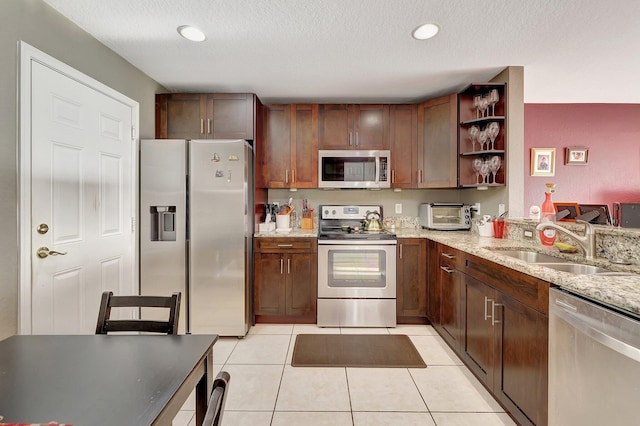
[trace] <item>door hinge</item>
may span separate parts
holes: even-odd
[[[131,231],[134,232],[135,232],[136,228],[136,219],[135,217],[131,217]]]
[[[131,127],[131,139],[133,140],[137,139],[137,136],[135,127]]]

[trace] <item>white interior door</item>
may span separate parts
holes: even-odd
[[[101,292],[110,290],[117,294],[131,294],[135,287],[132,282],[135,246],[132,232],[134,179],[132,161],[132,107],[125,104],[40,63],[33,61],[31,79],[31,319],[33,334],[94,334]]]

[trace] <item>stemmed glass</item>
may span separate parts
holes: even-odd
[[[498,156],[492,156],[490,160],[490,170],[493,175],[493,182],[495,185],[496,181],[496,177],[497,173],[500,168],[501,164],[501,158]]]
[[[488,137],[491,143],[491,147],[490,150],[494,150],[495,149],[495,145],[494,144],[495,140],[499,134],[500,129],[500,125],[496,122],[493,122],[489,123],[486,129],[485,129],[488,135]]]
[[[495,105],[499,100],[499,94],[497,89],[493,89],[489,92],[488,96],[489,104],[491,105],[492,109],[492,116],[495,116]]]
[[[482,115],[482,117],[485,117],[489,106],[489,100],[488,96],[482,96],[481,99],[480,104],[480,108]]]
[[[473,104],[476,109],[476,119],[478,119],[480,113],[482,101],[482,95],[475,95],[473,99]]]
[[[485,150],[484,146],[486,142],[487,144],[488,138],[488,132],[484,129],[478,133],[477,139],[481,146],[480,145],[480,149],[481,151]]]
[[[481,159],[482,163],[480,169],[480,174],[482,175],[483,179],[483,184],[487,184],[488,182],[488,177],[490,173],[490,167],[491,169],[490,160],[486,158],[483,162]]]
[[[477,126],[471,126],[469,130],[469,135],[472,145],[472,151],[475,151],[475,144],[477,140],[478,135],[480,132],[480,128]]]
[[[476,176],[475,183],[478,184],[478,179],[481,173],[481,169],[483,162],[480,158],[475,158],[472,163],[472,169],[474,172]]]

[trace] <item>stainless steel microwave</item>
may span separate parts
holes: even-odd
[[[390,188],[390,178],[389,174],[390,160],[390,150],[319,150],[318,161],[318,188],[362,188],[375,189]]]
[[[427,203],[419,205],[419,220],[421,227],[429,229],[446,230],[469,230],[471,227],[471,215],[470,206],[459,203]]]

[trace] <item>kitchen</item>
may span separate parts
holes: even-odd
[[[34,44],[56,57],[67,62],[126,93],[141,103],[140,135],[144,138],[154,138],[154,94],[166,91],[161,86],[140,73],[104,46],[98,43],[77,27],[73,26],[41,2],[10,2],[7,6],[8,13],[3,16],[3,40],[8,42],[3,49],[4,57],[15,58],[15,40],[21,38]],[[511,212],[523,211],[516,217],[523,217],[530,204],[541,203],[544,179],[525,176],[515,171],[528,170],[528,147],[550,146],[540,140],[528,141],[525,127],[524,140],[527,146],[510,150],[515,156],[521,148],[520,166],[510,160],[510,171],[515,175],[509,177],[509,185],[515,187],[521,182],[531,182],[530,199],[526,202],[505,201],[500,189],[493,188],[488,191],[464,190],[468,195],[464,201],[472,204],[477,201],[484,205],[483,213],[495,214],[499,203],[507,204]],[[8,254],[3,261],[3,270],[7,271],[1,285],[2,297],[0,333],[3,337],[16,333],[17,327],[18,291],[16,284],[18,274],[15,224],[4,223],[3,244]],[[420,202],[429,200],[446,201],[460,201],[456,190],[406,190],[398,193],[386,190],[380,193],[386,198],[381,202],[386,212],[395,212],[395,204],[402,204],[404,214],[415,216]],[[8,211],[13,211],[17,202],[15,190],[16,153],[14,143],[3,144],[3,170],[7,171],[6,184],[3,189],[2,199]],[[14,141],[16,114],[11,101],[2,116],[4,140]],[[609,115],[614,124],[616,119],[622,121],[623,128],[630,128],[631,116],[637,116],[637,105],[618,105],[610,107],[621,112]],[[2,89],[3,99],[15,99],[15,78],[4,81]],[[313,190],[300,190],[298,194],[293,194],[297,199],[308,198],[317,206],[322,200],[324,193],[315,196]],[[588,174],[609,176],[610,166],[602,165],[596,169],[598,158],[593,157]],[[332,201],[341,204],[350,203],[354,194],[331,192]],[[287,200],[292,194],[287,190],[269,191],[269,199]],[[8,61],[3,64],[3,75],[15,77],[16,69],[15,62]],[[554,101],[533,98],[524,107],[525,120],[528,124],[528,109],[537,107],[527,105]],[[369,191],[358,191],[356,202],[363,205],[371,195]],[[590,117],[588,109],[597,107],[585,105],[581,111],[570,116],[576,119],[583,115]],[[100,65],[88,64],[85,57],[101,57]],[[600,142],[612,137],[611,130],[597,136]],[[637,103],[637,96],[616,101],[620,103]],[[560,200],[572,200],[572,193],[565,192]],[[567,191],[571,184],[570,179],[565,186],[560,185],[558,191]],[[508,197],[518,197],[519,190],[511,189]],[[592,100],[584,99],[575,102],[610,102],[607,100]],[[558,167],[558,176],[563,170],[569,173],[569,167]],[[580,169],[573,168],[572,174],[585,173]],[[630,93],[631,88],[627,87],[617,93]],[[622,155],[616,160],[621,161],[633,157]],[[583,186],[596,186],[599,182],[588,182]],[[614,200],[585,200],[593,202],[610,202]],[[558,148],[569,145],[558,141]],[[320,93],[315,98],[320,100],[324,94]],[[596,140],[585,144],[594,146]],[[606,146],[602,145],[600,151],[606,151]],[[623,122],[624,113],[629,118]],[[586,201],[575,196],[576,201]],[[625,182],[613,182],[621,186]],[[572,180],[580,177],[572,175]]]

